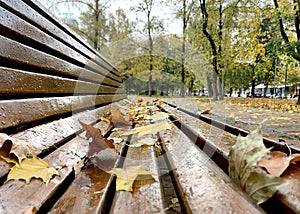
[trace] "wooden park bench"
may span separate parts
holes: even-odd
[[[263,209],[256,205],[249,196],[233,183],[226,173],[206,154],[195,143],[195,139],[185,134],[167,117],[146,120],[126,126],[119,132],[111,129],[118,128],[120,121],[112,121],[113,125],[102,118],[116,111],[122,113],[131,108],[134,102],[128,99],[122,85],[121,79],[116,68],[94,50],[70,29],[52,16],[37,2],[28,0],[0,0],[0,132],[6,134],[12,138],[24,141],[34,146],[38,157],[46,161],[57,170],[59,175],[54,175],[48,184],[39,179],[32,178],[28,183],[23,180],[11,180],[6,182],[10,165],[0,158],[0,214],[14,213],[250,213],[264,213]],[[153,173],[153,177],[136,179],[132,191],[116,191],[116,175],[109,172],[114,168],[125,168],[131,166],[138,166]],[[87,140],[82,123],[87,124],[100,129],[104,137],[115,138],[115,150],[108,148],[100,152],[96,159],[88,155],[91,138]],[[134,134],[122,135],[124,131],[130,132],[136,128],[160,123],[167,120],[171,125],[171,130],[160,130],[156,133],[146,133],[138,139]],[[155,142],[149,146],[137,146],[136,143],[145,140]],[[139,112],[147,108],[143,101],[137,101]],[[153,105],[150,110],[159,112],[159,108]],[[122,139],[117,144],[116,139]]]

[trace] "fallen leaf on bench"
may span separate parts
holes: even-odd
[[[102,150],[109,148],[115,148],[114,143],[115,142],[111,139],[109,140],[103,137],[103,136],[100,129],[96,128],[91,125],[88,125],[80,121],[79,122],[82,126],[82,128],[85,132],[86,130],[86,138],[88,139],[92,138],[92,142],[90,142],[89,147],[88,155],[89,157],[92,156]]]
[[[7,182],[10,180],[15,180],[13,179],[20,180],[18,179],[24,180],[28,182],[33,178],[41,178],[44,183],[48,184],[51,178],[55,175],[59,175],[58,171],[54,168],[50,166],[47,162],[42,159],[38,158],[34,153],[32,157],[33,158],[27,158],[23,159],[21,163],[16,165],[11,168],[7,178]]]
[[[154,144],[158,141],[156,139],[149,137],[145,138],[142,139],[137,142],[132,143],[127,146],[132,147],[136,147],[134,148],[146,146],[151,146],[156,145]]]
[[[0,133],[0,157],[6,158],[10,159],[14,164],[13,160],[17,161],[19,163],[30,154],[31,154],[37,151],[37,148],[36,148],[32,145],[24,141],[14,138],[11,137],[6,134]]]
[[[150,116],[150,117],[153,122],[158,122],[156,121],[164,120],[168,118],[169,118],[170,114],[163,112],[159,112],[157,113]]]
[[[163,104],[164,102],[164,101],[160,99],[155,99],[157,100],[153,100],[153,102],[154,104],[159,106]]]
[[[150,180],[154,180],[153,179],[152,175],[154,175],[154,173],[147,171],[146,171],[140,167],[142,166],[129,166],[125,169],[121,168],[114,168],[109,172],[114,174],[117,176],[116,183],[116,191],[118,191],[123,190],[132,192],[133,190],[133,184],[136,179],[141,175],[147,175],[151,176],[150,179]],[[145,180],[145,179],[146,178],[142,179]]]
[[[124,117],[120,111],[115,109],[111,111],[111,121],[116,128],[123,127],[131,126],[131,125],[128,120],[127,122]]]
[[[212,109],[212,107],[209,109],[207,109],[201,112],[200,114],[210,114]]]
[[[141,136],[149,134],[155,134],[159,132],[159,131],[170,130],[172,129],[172,125],[168,122],[166,121],[162,121],[164,122],[161,122],[144,126],[137,127],[128,131],[122,132],[120,132],[121,135],[125,135],[138,134],[138,136]]]
[[[279,151],[272,151],[268,153],[266,157],[258,162],[259,167],[263,167],[271,174],[278,177],[287,169],[290,164],[300,161],[300,154],[292,154],[288,156],[286,153]]]
[[[110,120],[105,117],[100,117],[100,120],[107,123],[110,123]]]
[[[29,208],[23,212],[21,213],[24,214],[33,214],[37,212],[39,210],[34,206],[33,206]]]
[[[238,136],[235,144],[230,150],[228,159],[229,163],[229,174],[233,181],[237,184],[249,194],[258,204],[262,203],[272,197],[280,186],[287,184],[287,183],[284,179],[267,174],[263,170],[259,171],[258,162],[270,151],[264,145],[260,126],[257,129],[249,133],[247,137]]]

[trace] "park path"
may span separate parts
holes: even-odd
[[[294,145],[300,148],[300,113],[287,112],[283,112],[266,109],[242,106],[235,103],[230,100],[218,101],[213,102],[208,99],[190,98],[163,98],[163,100],[176,105],[177,106],[188,110],[195,113],[200,113],[206,110],[211,109],[209,116],[215,119],[223,121],[227,123],[246,130],[249,131],[254,130],[258,125],[262,123],[262,128],[263,136],[272,139],[277,140],[284,141],[290,145]],[[262,98],[260,102],[265,102]]]

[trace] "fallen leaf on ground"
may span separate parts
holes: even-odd
[[[28,182],[33,178],[41,178],[44,183],[48,184],[51,178],[55,175],[59,175],[58,171],[54,168],[50,166],[47,162],[42,159],[38,158],[34,153],[31,158],[27,158],[23,159],[21,163],[16,165],[11,168],[7,178],[7,182],[10,180],[15,180],[13,179],[20,180],[18,179],[24,180]]]
[[[37,152],[37,148],[30,144],[24,141],[14,138],[11,137],[6,134],[0,133],[0,157],[5,158],[9,158],[6,160],[10,159],[11,161],[15,160],[19,163],[30,154]]]
[[[83,131],[86,131],[86,137],[87,139],[92,138],[92,142],[90,142],[89,147],[88,155],[89,157],[92,156],[100,151],[105,149],[108,148],[115,148],[114,143],[114,142],[112,139],[108,140],[102,136],[101,130],[92,126],[93,125],[88,125],[80,121],[79,122],[82,126]]]
[[[133,184],[139,175],[150,175],[153,180],[152,175],[154,175],[154,173],[147,171],[146,171],[139,166],[129,166],[125,169],[121,168],[114,168],[109,172],[114,174],[117,176],[116,183],[116,191],[125,190],[123,191],[128,191],[132,192],[133,190]]]
[[[229,163],[229,174],[233,181],[237,184],[249,194],[258,204],[262,203],[272,197],[279,187],[288,183],[284,179],[273,176],[268,174],[264,172],[259,172],[255,169],[258,167],[257,163],[270,151],[264,145],[260,126],[257,129],[249,133],[247,137],[238,136],[235,144],[230,150],[228,159]]]
[[[272,151],[267,154],[266,158],[263,159],[258,162],[258,166],[263,167],[271,174],[279,177],[288,167],[292,163],[300,161],[300,154],[291,154],[289,157],[286,153],[279,151]]]

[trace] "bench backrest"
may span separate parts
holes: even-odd
[[[121,79],[115,67],[111,64],[94,50],[68,27],[49,15],[46,11],[39,3],[28,0],[0,0],[0,132],[15,133],[19,130],[41,124],[50,119],[60,118],[76,112],[97,107],[125,97],[125,93],[121,86]]]

